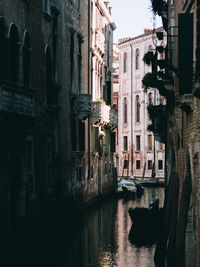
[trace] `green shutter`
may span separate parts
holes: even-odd
[[[193,68],[193,14],[179,14],[178,17],[178,52],[179,74],[179,91],[181,95],[184,94],[191,93],[192,91]]]

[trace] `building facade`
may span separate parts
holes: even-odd
[[[153,31],[146,28],[143,34],[134,38],[121,39],[118,44],[119,52],[119,96],[118,109],[119,153],[119,171],[118,175],[122,177],[126,176],[129,177],[132,175],[136,177],[154,177],[164,178],[165,146],[160,139],[156,138],[148,127],[151,123],[151,122],[147,109],[149,105],[156,105],[165,104],[165,100],[159,93],[157,89],[150,87],[146,89],[142,86],[143,75],[151,70],[151,64],[147,64],[142,60],[146,52],[155,50],[155,45],[153,42]],[[156,39],[157,44],[162,45],[160,41]],[[152,173],[154,169],[156,173]]]
[[[161,83],[157,87],[161,94],[166,97],[166,129],[166,179],[165,210],[165,219],[163,241],[156,251],[164,253],[159,256],[157,253],[156,259],[167,266],[200,266],[200,256],[199,252],[200,246],[200,219],[199,168],[199,155],[200,151],[199,140],[199,117],[200,113],[199,104],[200,50],[200,40],[199,36],[200,32],[199,22],[200,18],[200,1],[179,1],[173,0],[171,1],[160,1],[160,6],[156,5],[156,1],[152,1],[153,11],[162,17],[163,25],[167,33],[166,60]],[[164,116],[162,111],[159,116]]]
[[[111,9],[105,1],[82,1],[78,0],[62,1],[47,0],[41,1],[9,1],[0,2],[0,51],[1,55],[0,70],[0,96],[1,146],[0,159],[1,163],[0,178],[0,231],[11,229],[21,225],[22,221],[31,221],[62,216],[73,206],[83,207],[102,194],[107,193],[113,189],[113,170],[112,155],[110,147],[113,124],[111,119],[112,93],[112,36],[115,26],[111,17]]]

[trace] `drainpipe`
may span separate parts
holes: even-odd
[[[90,30],[91,16],[90,12],[91,14],[90,7],[90,0],[88,0],[88,96],[90,93],[90,73],[91,69],[92,65],[91,67],[90,52]],[[90,115],[88,118],[88,180],[90,176]]]
[[[133,49],[132,44],[130,44],[131,52],[131,174],[133,177]]]

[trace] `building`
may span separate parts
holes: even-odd
[[[1,55],[0,70],[0,101],[1,145],[0,160],[1,164],[0,177],[0,232],[23,225],[22,222],[39,223],[42,219],[48,220],[61,216],[70,211],[68,207],[83,207],[96,199],[100,196],[113,190],[113,163],[111,149],[111,132],[114,126],[111,119],[112,93],[112,35],[115,25],[111,17],[111,9],[108,2],[98,1],[82,1],[78,0],[64,1],[47,0],[43,1],[33,1],[23,0],[14,2],[9,0],[0,2],[0,51]]]
[[[167,33],[166,58],[162,81],[157,86],[160,93],[166,97],[166,111],[161,112],[160,117],[166,117],[166,174],[165,219],[163,241],[157,248],[157,253],[156,260],[161,261],[162,265],[166,260],[166,266],[193,266],[195,267],[200,266],[200,256],[199,252],[200,244],[200,212],[199,156],[200,152],[199,139],[199,118],[200,112],[199,105],[200,49],[200,40],[199,36],[200,32],[199,22],[200,18],[200,2],[196,0],[194,1],[173,1],[158,1],[159,5],[154,1],[152,1],[153,11],[162,17],[163,25]]]
[[[144,75],[151,70],[151,64],[146,64],[143,60],[145,54],[149,51],[155,51],[155,43],[162,46],[163,42],[158,40],[152,30],[145,29],[143,34],[133,38],[121,39],[118,44],[119,54],[119,85],[118,108],[118,121],[119,171],[118,175],[121,177],[125,176],[129,177],[132,175],[136,177],[154,177],[164,178],[165,146],[162,140],[155,135],[148,126],[152,124],[147,110],[148,106],[153,105],[155,106],[165,104],[165,100],[159,93],[157,89],[150,87],[146,89],[142,87],[142,80]],[[163,31],[162,29],[158,29],[155,31]]]
[[[118,103],[119,85],[119,50],[117,46],[117,44],[113,44],[113,108],[118,115]],[[117,169],[117,173],[119,172],[118,168],[119,164],[118,149],[118,127],[117,127],[112,131],[113,136],[115,149],[114,156],[114,164]],[[117,120],[116,122],[116,126],[117,126]]]

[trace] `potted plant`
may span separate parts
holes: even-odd
[[[155,59],[154,55],[152,51],[148,51],[148,52],[144,54],[143,60],[147,65],[151,65],[149,64],[155,60]]]
[[[157,64],[160,68],[161,69],[167,68],[166,67],[166,60],[162,59],[158,59],[160,60],[157,60]]]
[[[163,53],[164,51],[164,47],[160,45],[161,46],[156,46],[156,50],[160,53]]]
[[[148,72],[150,73],[146,73],[143,78],[142,81],[143,86],[147,88],[149,87],[153,87],[155,88],[157,84],[157,77],[156,73],[152,73]]]
[[[155,15],[158,14],[160,16],[162,16],[162,12],[167,11],[167,6],[168,8],[167,1],[163,0],[151,0],[152,6],[152,10]]]

